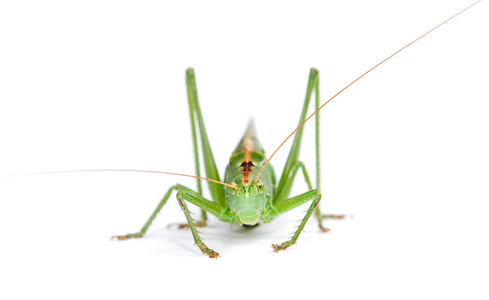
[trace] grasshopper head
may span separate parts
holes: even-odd
[[[229,189],[229,196],[228,201],[230,209],[236,214],[241,224],[249,225],[253,225],[257,224],[266,205],[267,201],[265,187],[261,181],[256,182],[252,182],[248,185],[244,185],[243,183],[238,183],[234,182],[231,184],[237,188],[235,189]]]

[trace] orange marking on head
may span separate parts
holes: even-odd
[[[245,151],[244,154],[244,159],[240,167],[242,167],[242,176],[243,184],[247,186],[250,184],[252,169],[254,166],[251,160],[251,152],[249,151]]]

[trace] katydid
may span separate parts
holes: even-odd
[[[310,70],[305,99],[298,126],[267,159],[265,152],[257,138],[254,123],[250,123],[244,135],[231,155],[229,162],[225,170],[224,181],[220,178],[205,127],[198,97],[194,70],[190,68],[186,72],[187,89],[196,172],[196,176],[164,172],[137,170],[104,170],[108,171],[129,171],[163,173],[197,178],[197,191],[179,184],[170,187],[149,218],[139,232],[113,237],[120,240],[143,237],[157,215],[174,192],[178,202],[187,220],[187,224],[199,249],[211,258],[220,257],[219,253],[209,248],[203,241],[196,227],[205,226],[207,221],[207,213],[211,213],[220,220],[234,225],[255,226],[260,223],[268,223],[278,216],[303,204],[311,203],[297,229],[289,240],[271,246],[275,252],[286,249],[295,243],[311,216],[315,215],[321,231],[328,232],[327,228],[323,226],[323,220],[329,218],[342,219],[345,215],[322,215],[318,206],[321,199],[320,183],[319,112],[326,104],[367,74],[406,48],[477,3],[479,0],[464,9],[398,50],[362,74],[324,103],[320,105],[318,71],[314,69]],[[315,127],[316,181],[314,187],[306,168],[299,158],[304,127],[302,126],[315,115]],[[274,170],[269,162],[286,141],[295,134],[291,148],[280,178],[276,180]],[[309,190],[299,195],[290,197],[291,188],[299,169],[307,184]],[[201,220],[195,221],[186,203],[192,203],[202,210]],[[204,198],[202,191],[201,180],[208,181],[211,200]],[[313,97],[314,98],[315,111],[307,117],[307,110]],[[199,164],[202,158],[205,169],[206,177],[201,177]],[[199,157],[199,146],[203,156]],[[200,135],[200,144],[196,136]]]
[[[189,105],[196,164],[196,175],[200,177],[197,135],[197,126],[200,137],[205,169],[207,178],[212,179],[208,183],[212,201],[203,198],[199,178],[197,192],[179,184],[172,186],[163,198],[152,215],[139,232],[115,237],[120,240],[143,236],[160,210],[169,198],[173,191],[176,191],[176,198],[184,213],[196,244],[202,252],[212,258],[217,258],[219,254],[205,245],[197,230],[197,226],[204,226],[206,222],[206,212],[213,214],[221,221],[228,222],[233,226],[236,222],[241,225],[254,226],[260,222],[267,223],[279,215],[297,207],[307,202],[312,202],[291,240],[272,246],[275,251],[283,250],[294,244],[311,215],[315,212],[322,231],[328,231],[322,224],[323,218],[343,218],[343,215],[321,215],[318,206],[321,196],[319,189],[314,189],[310,180],[304,164],[298,159],[299,155],[303,131],[303,126],[298,130],[280,180],[277,185],[275,176],[272,166],[267,161],[264,150],[256,136],[254,125],[250,123],[246,132],[234,151],[231,155],[224,177],[224,184],[219,184],[220,179],[205,128],[197,93],[194,70],[188,68],[186,75]],[[319,96],[318,87],[319,83],[318,72],[311,68],[306,96],[299,124],[305,121],[308,106],[315,90],[315,107],[319,108]],[[297,196],[289,198],[291,187],[299,169],[303,172],[309,191]],[[196,224],[185,202],[189,202],[203,209],[202,220]],[[319,123],[318,113],[316,115],[316,174],[320,174],[319,159],[319,137],[318,133]],[[319,175],[315,184],[319,184]]]
[[[158,206],[139,232],[115,237],[120,240],[142,237],[173,192],[176,192],[176,198],[185,215],[196,245],[205,254],[212,258],[219,258],[219,253],[211,249],[204,243],[197,230],[197,226],[205,226],[207,219],[206,211],[212,214],[222,221],[228,222],[233,226],[237,223],[248,226],[256,226],[259,222],[268,223],[278,216],[308,202],[312,202],[290,240],[271,246],[275,252],[286,249],[295,244],[305,225],[314,212],[322,232],[328,231],[321,222],[328,218],[344,218],[344,215],[322,215],[318,206],[321,200],[320,181],[319,120],[319,110],[339,94],[368,73],[401,51],[480,1],[479,0],[406,45],[361,75],[320,106],[319,89],[319,75],[317,70],[311,68],[308,82],[305,99],[298,126],[283,142],[267,160],[265,152],[257,138],[253,122],[250,123],[244,135],[231,155],[229,162],[225,170],[224,181],[221,181],[211,149],[198,99],[194,70],[190,68],[186,71],[186,79],[197,180],[197,191],[179,184],[170,187]],[[315,114],[316,187],[313,187],[305,166],[299,159],[304,125]],[[282,145],[295,133],[294,139],[280,179],[277,183],[274,171],[269,161]],[[197,134],[200,134],[200,145],[204,161],[205,170],[212,201],[203,197],[199,165],[200,161],[198,147]],[[296,196],[289,197],[292,185],[300,169],[308,185],[308,191]],[[202,209],[202,220],[196,222],[187,206],[187,201]],[[306,118],[307,110],[314,93],[315,111]]]

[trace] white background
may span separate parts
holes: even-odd
[[[235,3],[228,1],[180,1],[174,5],[157,1],[4,1],[0,6],[0,168],[1,172],[0,219],[0,299],[48,298],[53,299],[125,299],[177,297],[210,299],[292,297],[342,299],[431,299],[435,298],[488,299],[489,264],[487,239],[489,190],[488,95],[488,2],[480,3],[378,68],[327,105],[322,113],[323,212],[352,214],[354,219],[327,222],[330,234],[320,234],[314,219],[309,222],[297,245],[276,255],[269,245],[287,240],[305,210],[304,206],[254,230],[233,229],[211,217],[208,227],[201,230],[206,243],[223,256],[217,260],[208,259],[194,246],[190,232],[167,228],[169,223],[185,221],[173,196],[144,239],[121,242],[110,241],[109,236],[138,231],[168,188],[178,182],[194,188],[194,180],[162,175],[131,173],[82,173],[12,177],[13,174],[62,170],[102,168],[125,168],[194,173],[184,75],[186,67],[195,67],[199,94],[208,133],[221,174],[249,119],[254,118],[264,147],[270,154],[296,126],[311,66],[320,69],[321,96],[324,101],[385,57],[469,4],[472,1],[347,1],[250,1]],[[313,174],[311,134],[304,143],[302,157]],[[290,143],[271,162],[280,173]],[[296,181],[295,194],[305,190],[302,180]]]

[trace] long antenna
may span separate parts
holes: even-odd
[[[327,104],[336,97],[363,77],[373,70],[388,60],[416,42],[438,28],[459,15],[473,6],[483,0],[478,0],[444,21],[425,33],[401,48],[383,60],[378,63],[358,77],[342,89],[329,99],[310,115],[293,131],[289,135],[278,147],[271,155],[263,166],[260,170],[256,177],[254,181],[257,182],[259,177],[265,168],[272,158],[278,151],[306,122],[323,108]]]
[[[193,175],[184,174],[169,172],[146,170],[122,169],[86,169],[84,170],[67,170],[61,171],[41,172],[24,174],[16,175],[19,176],[39,175],[48,174],[67,173],[90,172],[135,172],[152,173],[172,175],[187,177],[199,179],[219,184],[226,186],[230,188],[237,189],[237,187],[229,184],[208,178],[201,177]]]

